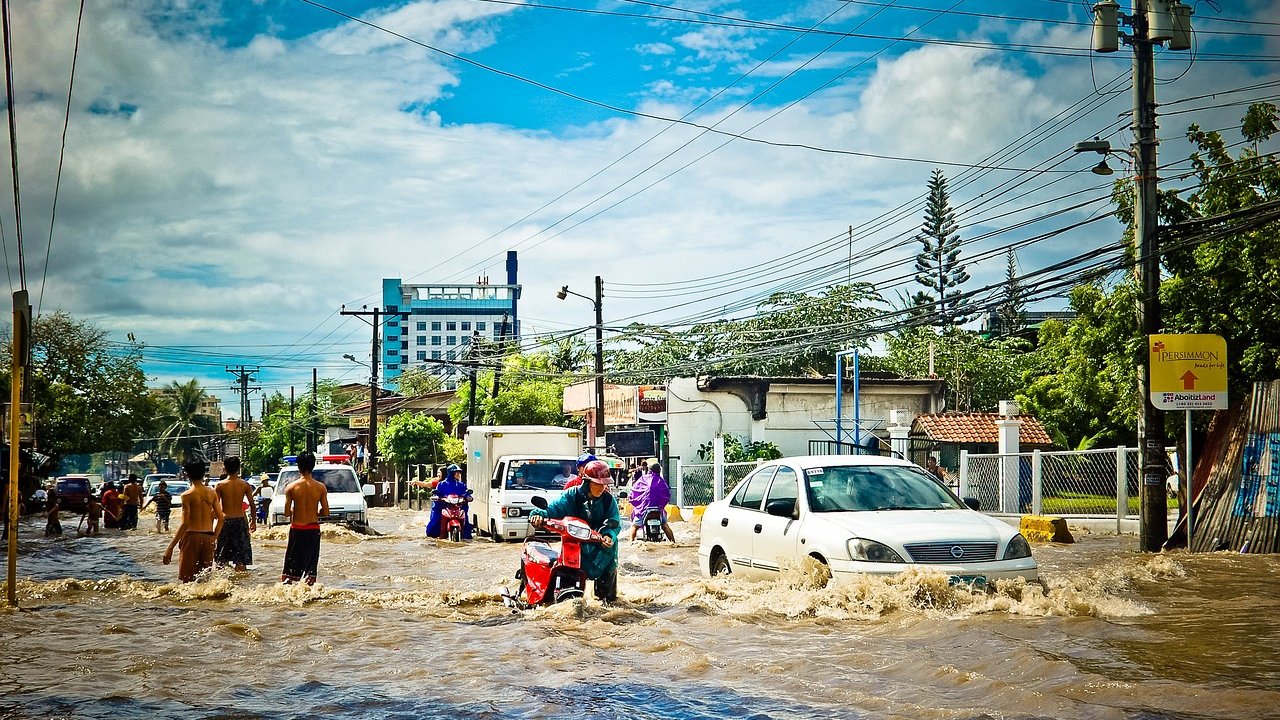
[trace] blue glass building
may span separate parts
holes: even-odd
[[[508,251],[506,259],[506,284],[492,284],[486,276],[471,284],[408,284],[397,278],[384,278],[382,305],[388,315],[382,330],[381,371],[388,385],[398,385],[397,379],[409,368],[420,366],[441,378],[444,389],[455,389],[466,373],[465,367],[455,363],[467,359],[473,338],[481,337],[493,341],[518,341],[520,336],[518,304],[521,289],[517,279],[518,264],[515,251]],[[407,317],[390,314],[407,312]]]

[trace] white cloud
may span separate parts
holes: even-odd
[[[640,54],[653,55],[670,55],[675,53],[675,48],[667,43],[658,42],[654,43],[647,43],[636,45],[633,49]]]

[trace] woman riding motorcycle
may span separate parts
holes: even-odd
[[[429,519],[426,528],[426,535],[430,537],[439,537],[442,511],[444,503],[439,499],[451,495],[457,495],[465,497],[468,502],[463,505],[464,514],[467,518],[464,522],[462,533],[463,539],[472,539],[472,528],[467,511],[472,494],[460,477],[460,467],[453,463],[446,468],[445,478],[436,485],[433,492],[433,502]]]

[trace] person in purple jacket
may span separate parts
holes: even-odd
[[[630,540],[634,541],[646,510],[653,508],[660,508],[662,527],[669,540],[674,543],[675,539],[674,533],[668,522],[666,508],[670,501],[670,487],[661,474],[661,464],[655,457],[647,461],[648,471],[632,482],[629,489],[628,500],[633,509],[632,524]]]

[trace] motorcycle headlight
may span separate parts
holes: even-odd
[[[855,538],[848,541],[847,546],[852,560],[881,563],[903,563],[904,561],[898,553],[886,545],[869,539]]]
[[[588,527],[576,524],[567,524],[567,530],[569,535],[580,540],[589,540],[591,536],[591,531]]]
[[[1031,550],[1028,542],[1020,533],[1014,535],[1009,542],[1003,557],[1004,560],[1017,559],[1031,557]]]

